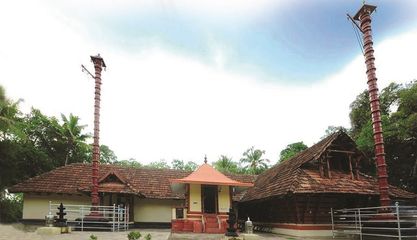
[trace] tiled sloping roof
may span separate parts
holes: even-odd
[[[241,174],[235,174],[227,173],[223,173],[223,174],[232,179],[236,181],[248,183],[254,183],[257,177],[257,175]]]
[[[288,160],[271,168],[258,176],[255,182],[255,186],[249,189],[240,201],[248,201],[267,198],[277,196],[284,195],[288,193],[349,193],[368,194],[375,195],[379,194],[376,180],[370,177],[361,177],[360,180],[352,180],[349,174],[344,174],[331,171],[332,179],[321,178],[318,171],[303,169],[302,165],[320,157],[327,148],[336,140],[341,141],[345,144],[354,144],[353,140],[343,131],[338,131],[327,137],[316,144]],[[394,197],[403,198],[416,198],[415,194],[390,186],[390,192]],[[342,182],[337,178],[343,178]]]
[[[303,169],[299,175],[299,185],[294,192],[297,193],[349,193],[358,194],[377,195],[379,194],[378,183],[376,179],[366,175],[362,174],[359,175],[359,179],[357,180],[352,179],[350,174],[345,173],[336,171],[331,171],[332,179],[326,178],[322,178],[318,171]],[[417,195],[413,193],[408,192],[397,187],[390,185],[389,188],[389,193],[391,197],[398,198],[415,198]]]
[[[99,179],[103,178],[109,172],[113,171],[125,181],[125,184],[117,183],[101,183],[98,191],[126,193],[139,195],[147,198],[166,199],[184,199],[184,194],[175,194],[171,191],[169,179],[179,178],[187,176],[192,172],[168,169],[131,168],[114,165],[100,165],[100,172]],[[91,164],[86,164],[77,163],[61,167],[45,173],[15,185],[8,190],[11,192],[26,192],[61,193],[67,193],[74,194],[82,192],[89,192],[91,188]],[[245,175],[228,175],[234,180],[248,182],[253,182],[253,177]]]
[[[250,175],[244,174],[240,175],[236,175],[229,173],[222,173],[225,175],[232,179],[233,179],[240,182],[245,182],[254,183],[257,177],[257,175]],[[245,195],[247,190],[237,193],[236,192],[234,196],[233,194],[233,201],[240,201],[244,195]]]
[[[258,176],[255,182],[255,186],[249,189],[241,201],[246,201],[271,197],[272,196],[282,195],[295,190],[294,188],[297,184],[299,174],[301,165],[315,158],[318,158],[324,151],[329,144],[340,135],[345,133],[341,132],[338,132],[331,135],[309,148],[300,153],[292,158],[270,168]]]
[[[228,177],[222,173],[218,171],[208,164],[204,163],[193,172],[189,175],[183,178],[171,179],[170,181],[174,183],[188,183],[205,184],[212,185],[233,186],[241,186],[250,187],[254,185],[251,183],[247,183],[234,180]]]

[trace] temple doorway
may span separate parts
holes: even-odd
[[[217,212],[217,186],[209,185],[202,185],[202,196],[203,202],[202,207],[203,213],[212,214],[218,213]]]
[[[101,205],[111,206],[115,205],[123,208],[127,207],[129,211],[128,213],[129,221],[133,221],[134,215],[134,196],[126,194],[109,193],[105,193],[101,196],[100,201],[101,199]]]

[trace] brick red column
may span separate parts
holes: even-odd
[[[101,86],[101,73],[102,69],[105,65],[104,61],[99,54],[96,56],[91,56],[91,59],[94,65],[95,71],[95,85],[94,108],[94,129],[93,144],[92,167],[92,187],[91,198],[93,206],[99,206],[98,186],[99,166],[100,158],[99,137],[100,127],[99,129],[100,121],[100,108]]]
[[[371,111],[375,156],[375,158],[377,169],[379,190],[380,194],[380,205],[383,207],[389,206],[391,202],[388,191],[388,178],[385,157],[383,134],[378,88],[377,83],[376,71],[373,45],[371,23],[371,14],[376,7],[374,6],[365,4],[357,14],[363,34],[364,50],[366,69],[369,96]]]

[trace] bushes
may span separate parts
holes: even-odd
[[[142,236],[140,232],[137,231],[133,231],[129,233],[127,237],[128,237],[128,240],[135,240],[140,239],[141,235]],[[148,235],[145,235],[144,239],[147,240],[151,240],[152,238],[150,233],[146,234]]]
[[[134,231],[130,232],[127,236],[128,238],[128,240],[136,240],[140,239],[142,235],[141,234],[139,231]],[[146,234],[148,235],[145,235],[144,239],[147,240],[151,240],[152,238],[150,233]],[[94,235],[90,235],[90,236],[89,240],[96,240],[98,239],[97,236]]]
[[[98,239],[97,236],[96,237],[93,233],[92,236],[91,234],[89,240],[97,240]]]
[[[127,237],[128,237],[128,240],[136,240],[140,238],[141,237],[141,233],[137,231],[133,231],[129,233]]]
[[[13,195],[9,196],[6,196],[2,198],[0,198],[0,222],[16,222],[20,219],[22,218],[23,203],[21,195]]]

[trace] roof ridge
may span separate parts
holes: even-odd
[[[269,169],[267,170],[270,170],[283,164],[290,165],[292,160],[300,157],[310,151],[314,150],[314,148],[319,146],[327,141],[328,141],[322,148],[327,148],[330,143],[336,139],[336,135],[337,136],[344,132],[343,130],[339,130],[322,139],[318,142],[307,148],[281,163],[278,163]],[[316,153],[312,155],[315,157],[318,154]],[[332,141],[330,141],[328,140],[332,139]],[[300,166],[302,165],[301,163]]]
[[[294,192],[296,191],[296,187],[294,183],[297,183],[299,185],[300,182],[299,175],[302,171],[303,170],[299,168],[296,170],[296,174],[294,174],[292,175],[292,179],[291,183],[288,188],[290,188],[286,191],[289,192],[295,193]]]
[[[341,136],[345,134],[350,138],[344,131],[339,130],[322,139],[308,148],[289,159],[288,159],[281,163],[275,165],[258,176],[255,182],[255,187],[248,190],[244,197],[244,201],[249,201],[252,199],[257,199],[261,195],[268,196],[284,194],[286,192],[294,190],[296,183],[300,181],[297,178],[302,171],[299,170],[303,164],[312,160],[320,156],[329,145]],[[271,187],[276,190],[272,192],[266,192],[265,187]]]

